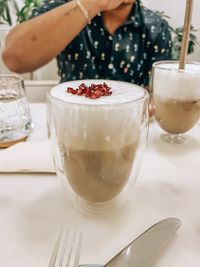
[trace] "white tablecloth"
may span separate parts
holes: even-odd
[[[186,144],[175,146],[165,144],[158,138],[157,127],[153,124],[150,128],[150,133],[147,148],[139,176],[128,202],[124,208],[106,216],[88,216],[81,213],[77,210],[71,200],[63,191],[59,181],[54,174],[0,174],[0,267],[47,267],[50,255],[57,236],[58,230],[61,225],[65,225],[84,231],[83,248],[81,254],[81,263],[104,263],[121,248],[151,225],[161,219],[168,217],[177,217],[182,221],[182,225],[176,235],[152,266],[167,267],[186,267],[200,266],[200,176],[200,129],[199,125],[189,134]],[[35,130],[31,138],[41,139],[46,138],[45,125],[45,104],[32,104],[32,113],[35,124]]]

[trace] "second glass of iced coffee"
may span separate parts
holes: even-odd
[[[192,129],[196,125],[199,120],[200,116],[200,63],[191,62],[187,62],[184,70],[179,69],[179,63],[175,61],[163,61],[154,63],[153,68],[152,82],[153,100],[155,108],[155,118],[163,132],[161,136],[164,141],[168,143],[176,144],[180,144],[184,142],[185,138],[184,134]]]

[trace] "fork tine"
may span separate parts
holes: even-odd
[[[70,262],[71,258],[74,245],[75,241],[76,233],[74,230],[73,235],[71,241],[68,255],[67,259],[66,266],[69,267]]]
[[[55,264],[57,257],[60,244],[62,236],[63,230],[62,228],[61,228],[59,233],[57,241],[55,246],[51,257],[50,260],[48,267],[54,267],[55,265]]]
[[[81,247],[82,241],[82,232],[80,232],[78,240],[77,249],[77,251],[75,257],[74,262],[72,267],[78,267],[80,256]]]
[[[63,262],[66,249],[67,243],[69,232],[69,230],[67,230],[67,233],[66,231],[64,240],[61,254],[59,263],[59,267],[62,267],[62,264]]]
[[[48,267],[56,267],[54,266],[61,267],[78,267],[80,256],[82,237],[82,232],[78,232],[74,231],[71,234],[71,231],[61,228],[54,248],[53,251]]]

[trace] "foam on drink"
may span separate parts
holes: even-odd
[[[154,80],[153,85],[154,89],[153,89],[155,94],[164,97],[180,100],[196,100],[200,99],[200,64],[186,64],[185,70],[178,70],[178,64],[163,64],[154,69]]]

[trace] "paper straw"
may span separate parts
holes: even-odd
[[[189,41],[190,29],[192,16],[193,2],[195,1],[191,0],[187,0],[186,7],[184,23],[183,34],[181,49],[180,56],[179,65],[179,69],[185,69],[185,63],[188,49],[188,45]]]

